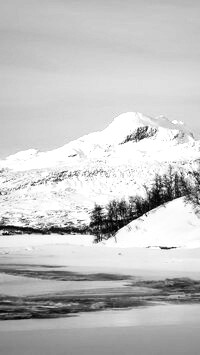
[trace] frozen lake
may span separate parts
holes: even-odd
[[[50,319],[32,319],[0,321],[0,355],[114,355],[199,355],[200,343],[200,304],[182,304],[180,305],[156,305],[149,307],[140,306],[131,310],[113,310],[98,312],[81,313],[74,317]],[[54,236],[41,238],[41,236],[16,236],[0,239],[0,260],[2,271],[0,278],[1,290],[5,297],[42,294],[47,291],[49,298],[55,292],[83,292],[86,288],[89,294],[94,289],[97,294],[110,288],[124,290],[123,280],[100,281],[96,280],[77,281],[64,281],[60,279],[50,279],[54,272],[57,276],[64,277],[65,272],[98,273],[111,273],[118,274],[135,276],[147,280],[157,281],[177,277],[188,277],[194,280],[200,280],[200,249],[180,249],[168,251],[138,248],[120,249],[95,246],[89,246],[69,245],[64,236]],[[193,285],[194,291],[198,300],[198,287]],[[38,271],[43,274],[38,277]],[[11,268],[5,272],[5,268]]]
[[[36,320],[6,321],[0,322],[0,354],[5,355],[33,355],[37,354],[48,355],[100,355],[104,354],[129,355],[199,355],[200,339],[199,335],[200,327],[200,305],[158,305],[151,307],[139,308],[131,310],[106,311],[102,312],[82,314],[79,316],[71,318]]]

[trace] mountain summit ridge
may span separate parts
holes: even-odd
[[[0,162],[0,166],[15,170],[21,170],[38,169],[68,165],[70,166],[81,163],[85,160],[99,158],[107,159],[111,152],[116,155],[115,153],[120,150],[117,146],[129,142],[135,143],[145,139],[149,139],[148,144],[144,140],[139,148],[144,151],[148,149],[148,145],[154,145],[154,152],[157,147],[159,151],[163,143],[168,143],[169,147],[178,144],[189,143],[191,144],[195,142],[195,135],[185,126],[183,122],[175,120],[171,121],[166,117],[162,115],[155,118],[150,117],[138,112],[126,112],[114,118],[112,122],[104,129],[96,132],[90,133],[72,141],[59,148],[45,152],[41,152],[35,149],[29,149],[9,156],[4,160]],[[129,144],[128,150],[138,150],[135,146]],[[154,142],[150,141],[151,138]]]

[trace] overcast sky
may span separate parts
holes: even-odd
[[[189,125],[200,129],[199,113],[200,109],[200,0],[0,0],[0,120],[1,124],[0,137],[0,157],[25,149],[33,147],[42,150],[48,150],[62,145],[84,134],[104,128],[118,114],[128,111],[139,111],[154,117],[162,113],[172,119],[183,120]]]

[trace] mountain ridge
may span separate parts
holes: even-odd
[[[136,134],[138,129],[146,128],[146,131],[150,130],[155,133],[150,136],[157,140],[157,144],[162,143],[171,142],[176,139],[173,143],[179,143],[176,141],[180,139],[180,143],[192,143],[196,141],[193,133],[186,127],[182,121],[171,121],[164,116],[160,116],[153,118],[144,115],[138,112],[127,112],[116,117],[104,130],[91,133],[70,142],[59,148],[45,152],[41,152],[35,149],[25,150],[9,156],[4,160],[0,162],[0,166],[16,170],[38,169],[38,168],[58,166],[67,164],[72,165],[78,158],[78,163],[88,158],[98,158],[104,154],[105,159],[109,155],[105,153],[111,151],[111,147],[117,146],[123,143],[127,143],[126,139],[130,136]],[[144,134],[143,139],[151,137]]]

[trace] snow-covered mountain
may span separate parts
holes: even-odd
[[[91,133],[69,143],[60,148],[46,152],[42,152],[32,149],[12,155],[0,162],[1,173],[0,178],[1,193],[0,197],[1,205],[0,215],[5,223],[22,225],[43,226],[49,225],[64,226],[70,221],[76,223],[89,223],[89,213],[95,202],[105,204],[111,199],[143,193],[143,185],[150,183],[156,172],[162,174],[168,169],[169,163],[177,169],[183,169],[187,171],[194,169],[200,157],[200,142],[190,130],[181,122],[171,121],[163,116],[152,118],[139,113],[128,112],[115,118],[108,127],[102,131]]]
[[[72,166],[88,161],[100,159],[105,159],[110,161],[114,158],[117,158],[117,163],[121,162],[139,160],[144,158],[148,161],[149,157],[159,160],[165,160],[171,158],[169,150],[176,151],[177,159],[185,158],[184,149],[187,150],[188,143],[191,146],[195,145],[195,140],[193,135],[185,126],[183,122],[171,121],[163,116],[156,118],[151,118],[139,113],[129,112],[116,117],[113,121],[107,128],[102,131],[91,133],[69,143],[60,148],[47,152],[40,152],[34,149],[26,150],[10,156],[4,161],[0,162],[2,167],[7,167],[14,170],[25,170],[47,168],[51,167]],[[181,144],[182,156],[178,146]],[[132,154],[133,150],[136,154]]]

